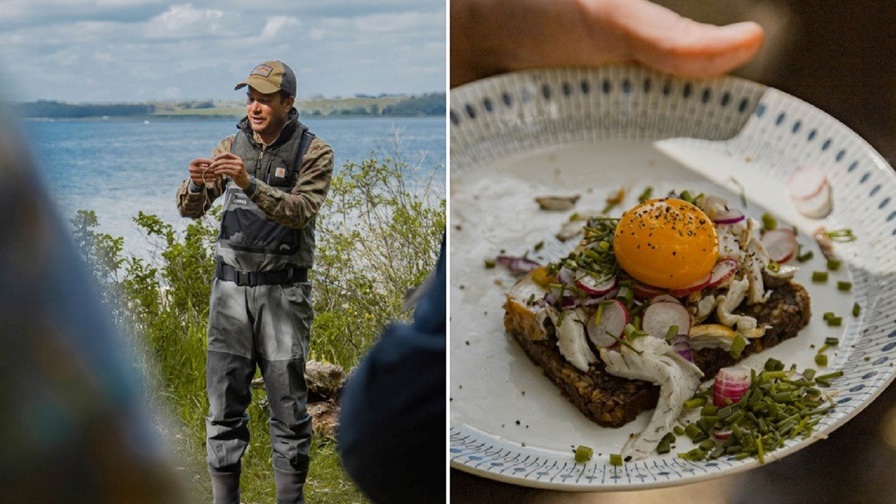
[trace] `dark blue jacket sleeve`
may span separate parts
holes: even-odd
[[[417,305],[412,325],[396,324],[389,327],[349,379],[342,396],[339,435],[340,452],[345,470],[375,503],[445,502],[447,469],[446,382],[446,286],[445,245],[444,240],[431,287]]]

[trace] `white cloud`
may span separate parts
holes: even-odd
[[[69,101],[136,101],[158,99],[240,98],[232,87],[256,64],[267,59],[283,59],[298,73],[300,96],[319,94],[326,96],[437,91],[445,89],[445,0],[387,0],[383,2],[340,0],[313,3],[306,0],[257,0],[250,6],[242,0],[181,0],[174,5],[168,0],[0,0],[0,75],[26,77],[30,87],[16,90],[16,100],[53,99]],[[52,67],[52,79],[37,73]],[[2,13],[16,10],[18,17],[5,17]]]
[[[297,18],[289,16],[275,16],[267,19],[267,21],[261,32],[260,37],[261,40],[269,40],[277,38],[282,30],[300,26],[300,24]]]
[[[174,5],[161,14],[149,20],[145,27],[147,36],[157,38],[178,38],[202,36],[219,33],[222,31],[225,15],[224,11],[217,9],[203,9],[195,8],[192,4]]]

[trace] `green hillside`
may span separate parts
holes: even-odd
[[[178,101],[164,101],[140,103],[71,103],[49,100],[11,104],[12,109],[22,118],[90,118],[113,117],[170,117],[174,118],[219,117],[239,117],[245,114],[244,105],[239,101],[192,100]],[[446,112],[446,93],[429,93],[422,95],[383,95],[375,97],[362,95],[346,98],[299,98],[297,105],[304,115],[325,117],[352,116],[444,116]]]

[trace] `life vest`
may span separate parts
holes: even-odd
[[[314,236],[315,220],[298,229],[288,227],[268,219],[263,212],[231,179],[225,187],[222,220],[216,253],[220,261],[242,271],[265,271],[280,270],[291,266],[305,268],[312,267],[315,245]],[[230,151],[241,158],[249,174],[277,189],[289,193],[294,186],[301,170],[303,157],[314,137],[305,125],[298,121],[297,114],[294,110],[290,113],[290,119],[277,141],[266,149],[253,140],[251,128],[246,119],[240,122]]]

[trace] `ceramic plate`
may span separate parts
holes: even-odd
[[[532,363],[502,327],[504,293],[515,279],[501,268],[485,268],[485,261],[500,254],[527,255],[542,262],[558,258],[571,248],[553,237],[572,212],[539,211],[533,197],[545,195],[580,195],[575,211],[604,208],[606,197],[624,187],[628,195],[616,215],[649,186],[658,195],[675,188],[717,193],[740,205],[754,218],[767,212],[799,230],[801,245],[815,251],[815,259],[802,264],[797,277],[811,292],[813,316],[810,325],[795,338],[745,361],[756,368],[771,356],[799,368],[816,367],[814,357],[827,337],[839,338],[840,345],[828,351],[829,363],[820,373],[842,370],[844,375],[833,383],[836,410],[824,417],[812,437],[792,441],[766,456],[767,461],[788,455],[830,434],[863,409],[893,380],[896,357],[896,293],[893,282],[896,271],[896,177],[890,166],[860,137],[824,112],[780,91],[734,77],[687,81],[627,65],[596,69],[558,69],[511,74],[473,83],[451,92],[450,299],[451,334],[450,449],[451,466],[483,477],[528,486],[570,490],[616,490],[677,485],[747,470],[760,464],[756,459],[689,462],[675,455],[690,448],[680,439],[672,453],[612,467],[608,455],[620,452],[627,437],[645,427],[651,410],[620,429],[601,428],[584,417]],[[806,219],[793,209],[784,181],[793,170],[807,165],[823,169],[833,188],[833,213],[821,220]],[[853,230],[858,240],[836,245],[846,264],[824,284],[811,282],[811,272],[826,267],[809,233],[819,227]],[[588,463],[574,463],[573,448],[578,445],[593,447],[594,456]],[[821,316],[827,310],[845,316],[842,327],[827,327]],[[851,292],[838,291],[836,281],[853,282]],[[862,308],[858,317],[850,313],[855,302]]]

